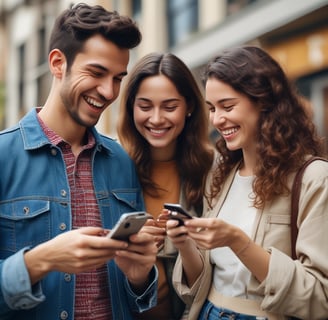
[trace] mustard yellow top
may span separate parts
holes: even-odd
[[[159,190],[159,197],[154,197],[145,193],[144,196],[146,211],[152,215],[156,219],[162,211],[164,202],[174,203],[178,203],[180,194],[180,180],[176,163],[173,159],[173,161],[154,161],[150,169],[152,180],[164,190]],[[169,294],[169,287],[167,281],[163,262],[161,259],[157,259],[156,265],[159,271],[158,288],[158,302],[156,307],[137,316],[136,319],[153,320],[165,320],[172,319],[171,312],[172,309],[171,304],[171,298]]]

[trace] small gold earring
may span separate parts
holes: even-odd
[[[191,113],[189,113],[188,112],[187,117],[191,117]]]

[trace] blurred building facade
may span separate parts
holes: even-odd
[[[172,52],[184,60],[197,77],[208,60],[221,50],[228,47],[250,43],[261,46],[279,61],[289,76],[308,100],[319,133],[328,138],[328,0],[152,0],[97,0],[85,2],[91,4],[100,4],[110,10],[115,10],[132,17],[137,21],[143,34],[143,40],[140,46],[132,51],[130,66],[140,57],[152,51]],[[47,41],[56,15],[74,1],[60,0],[0,0],[0,49],[3,54],[0,63],[0,106],[3,110],[2,126],[7,127],[17,122],[19,118],[31,108],[44,103],[51,81],[47,63]],[[101,132],[115,137],[118,102],[108,109],[98,125]],[[1,92],[5,92],[5,98],[1,98]]]

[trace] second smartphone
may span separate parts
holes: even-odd
[[[171,219],[174,219],[179,221],[179,226],[184,224],[184,220],[188,219],[192,219],[193,217],[179,204],[168,203],[164,203],[164,208],[169,210],[171,211],[170,216]]]

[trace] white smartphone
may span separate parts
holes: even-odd
[[[129,240],[129,236],[133,234],[138,233],[139,231],[145,223],[147,219],[152,219],[153,217],[149,214],[145,212],[141,211],[143,212],[131,212],[122,214],[119,220],[113,228],[108,234],[107,236],[113,239],[127,241]]]
[[[168,203],[164,203],[164,208],[169,210],[171,211],[170,216],[171,219],[174,219],[179,221],[179,226],[184,224],[184,220],[188,219],[192,219],[193,217],[179,204]]]

